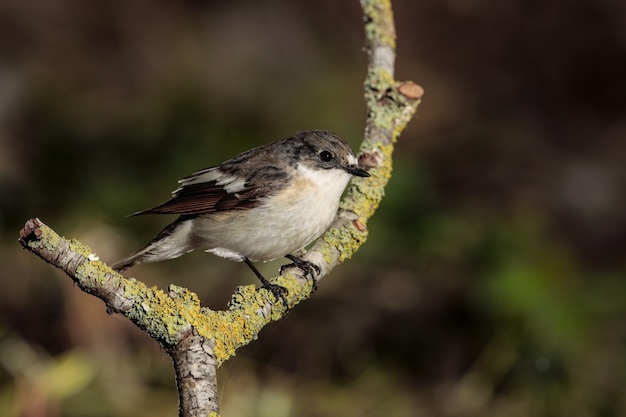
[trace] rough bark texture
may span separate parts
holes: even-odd
[[[101,262],[89,248],[77,241],[64,239],[38,219],[30,219],[20,233],[19,243],[26,249],[65,272],[82,290],[103,300],[109,312],[123,314],[161,344],[173,358],[179,395],[181,416],[195,416],[218,415],[216,370],[218,366],[234,354],[236,349],[251,342],[266,324],[283,316],[286,308],[266,290],[248,286],[240,287],[234,292],[228,311],[217,311],[201,308],[198,296],[186,289],[171,284],[166,292],[147,286],[141,282],[123,277]],[[371,177],[355,179],[342,203],[336,220],[331,228],[303,258],[319,266],[318,281],[338,264],[351,257],[367,237],[367,222],[378,206],[391,173],[393,144],[415,112],[424,91],[413,82],[396,82],[393,77],[395,54],[395,32],[390,0],[362,0],[368,59],[368,71],[364,86],[368,112],[364,140],[360,150],[360,163],[369,169]],[[287,288],[289,308],[310,296],[313,284],[297,269],[289,269],[272,281]]]
[[[213,350],[214,342],[203,337],[193,331],[184,338],[173,348],[169,352],[172,359],[175,371],[179,396],[179,408],[181,416],[205,416],[218,410],[217,375],[217,362]]]

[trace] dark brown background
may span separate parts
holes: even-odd
[[[370,224],[370,238],[354,259],[333,271],[313,297],[261,333],[260,338],[221,369],[221,403],[224,416],[617,416],[626,414],[626,214],[626,117],[626,3],[617,0],[529,1],[465,0],[395,1],[398,35],[397,79],[415,81],[426,89],[422,106],[399,142],[394,174],[379,211]],[[150,339],[120,317],[107,315],[101,302],[80,292],[65,276],[20,249],[16,241],[24,220],[36,215],[62,234],[87,242],[104,260],[112,261],[141,246],[170,219],[155,217],[124,219],[124,215],[166,200],[179,178],[253,147],[307,128],[330,128],[357,146],[363,131],[364,109],[361,91],[365,68],[360,9],[357,1],[169,1],[0,0],[0,411],[23,416],[122,416],[177,415],[170,360]],[[204,305],[223,309],[234,286],[256,282],[245,266],[199,253],[161,264],[139,266],[129,273],[161,288],[174,281],[199,293]],[[271,277],[280,264],[275,262],[262,269]]]

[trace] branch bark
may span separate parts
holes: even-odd
[[[162,345],[172,358],[176,374],[181,416],[218,416],[216,369],[239,348],[251,342],[265,325],[284,316],[285,307],[263,288],[257,289],[253,285],[236,288],[227,311],[216,311],[201,307],[197,295],[186,289],[171,284],[165,292],[119,274],[109,268],[88,247],[77,241],[64,239],[38,219],[29,219],[20,233],[19,243],[26,249],[63,271],[84,291],[103,300],[109,312],[123,314]],[[368,111],[364,140],[360,148],[360,163],[369,170],[371,177],[354,179],[341,205],[336,220],[330,229],[303,257],[321,268],[318,281],[340,263],[351,257],[367,238],[367,221],[378,207],[391,174],[393,145],[416,110],[423,93],[422,88],[411,82],[394,81],[395,45],[396,37],[390,0],[361,0],[364,16],[368,69],[364,87]],[[297,269],[292,269],[271,280],[288,289],[287,302],[291,308],[311,295],[312,283]]]

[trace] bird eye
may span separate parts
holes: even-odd
[[[319,155],[320,159],[324,162],[328,162],[331,161],[334,157],[332,153],[330,151],[324,150]]]

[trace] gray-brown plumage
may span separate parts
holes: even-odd
[[[251,262],[267,261],[290,254],[308,245],[329,227],[336,214],[340,197],[351,176],[370,176],[360,167],[352,150],[342,138],[328,131],[311,130],[297,133],[291,137],[247,151],[219,165],[201,170],[179,181],[180,185],[172,194],[171,199],[155,207],[133,214],[178,214],[178,218],[162,230],[146,247],[112,265],[113,269],[120,271],[142,262],[153,262],[174,258],[195,249],[201,249],[235,261],[245,261],[259,275]]]

